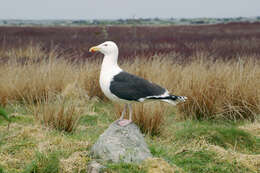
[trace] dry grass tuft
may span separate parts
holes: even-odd
[[[162,103],[149,103],[141,104],[143,103],[138,104],[138,103],[133,105],[133,120],[140,128],[143,133],[147,133],[151,135],[157,135],[161,133],[163,126],[163,125],[165,122],[166,117],[165,117],[169,112],[166,105]],[[118,119],[119,118],[123,110],[123,106],[121,105],[115,104],[116,115]]]
[[[182,83],[183,87],[181,93],[184,93],[189,98],[186,103],[179,107],[179,110],[185,118],[208,119],[221,118],[234,120],[241,119],[255,120],[260,111],[260,91],[258,86],[260,86],[260,62],[250,59],[246,61],[240,60],[239,61],[227,62],[220,61],[214,62],[207,60],[196,61],[191,64],[184,67],[182,71],[184,77]]]
[[[37,119],[46,126],[49,127],[62,131],[69,132],[73,132],[76,128],[78,124],[78,120],[80,119],[82,112],[82,110],[78,107],[79,105],[74,102],[68,102],[61,97],[62,98],[57,98],[54,102],[48,100],[43,102],[39,102],[34,108],[34,114]]]

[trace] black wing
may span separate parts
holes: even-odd
[[[161,95],[167,91],[163,88],[159,86],[144,79],[128,73],[126,72],[122,72],[115,76],[114,75],[113,81],[112,81],[110,86],[110,90],[113,94],[122,99],[133,101],[138,101],[138,99],[147,97],[148,96],[156,96]]]

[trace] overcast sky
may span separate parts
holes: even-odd
[[[90,0],[17,0],[0,0],[0,19],[108,19],[131,18],[135,17],[138,18],[151,18],[155,17],[166,18],[184,18],[207,17],[247,17],[260,16],[260,0]]]

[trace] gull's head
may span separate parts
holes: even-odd
[[[103,43],[98,45],[99,46],[94,46],[89,49],[89,52],[96,52],[98,51],[104,54],[105,55],[118,54],[118,48],[116,44],[112,41],[107,41]]]

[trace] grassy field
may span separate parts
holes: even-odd
[[[16,105],[8,106],[8,111],[12,112],[12,123],[7,131],[7,122],[1,122],[0,127],[1,140],[0,163],[2,172],[84,172],[86,168],[86,164],[92,160],[89,154],[90,149],[99,136],[114,120],[113,104],[105,103],[95,100],[85,101],[83,109],[85,109],[81,115],[77,128],[71,133],[66,132],[44,126],[41,122],[36,120],[34,115],[30,111],[26,110],[24,105],[20,106]],[[180,172],[214,172],[218,173],[235,172],[259,172],[260,148],[260,136],[259,123],[244,122],[234,123],[223,121],[211,122],[213,121],[198,121],[194,120],[176,121],[174,111],[170,106],[170,113],[165,116],[166,120],[160,134],[155,136],[146,135],[146,140],[153,155],[163,159]],[[146,172],[144,165],[126,164],[117,164],[105,163],[108,172]]]
[[[87,164],[93,159],[90,154],[90,149],[100,135],[119,116],[122,109],[122,105],[113,104],[105,98],[98,86],[98,79],[101,62],[101,55],[97,54],[91,56],[87,51],[90,46],[98,44],[107,39],[113,39],[119,43],[121,59],[119,63],[125,70],[148,79],[167,88],[173,93],[189,97],[187,102],[176,107],[163,103],[134,104],[134,121],[138,124],[145,136],[146,141],[153,155],[168,165],[177,172],[225,173],[240,172],[260,172],[260,51],[259,44],[260,39],[259,24],[237,24],[202,26],[138,27],[44,28],[30,28],[0,27],[0,34],[0,104],[9,114],[11,124],[0,116],[0,173],[18,173],[85,172]],[[107,172],[125,173],[130,172],[147,172],[162,163],[158,162],[151,164],[146,162],[142,164],[121,164],[104,163]],[[128,33],[127,37],[123,37],[124,33]]]

